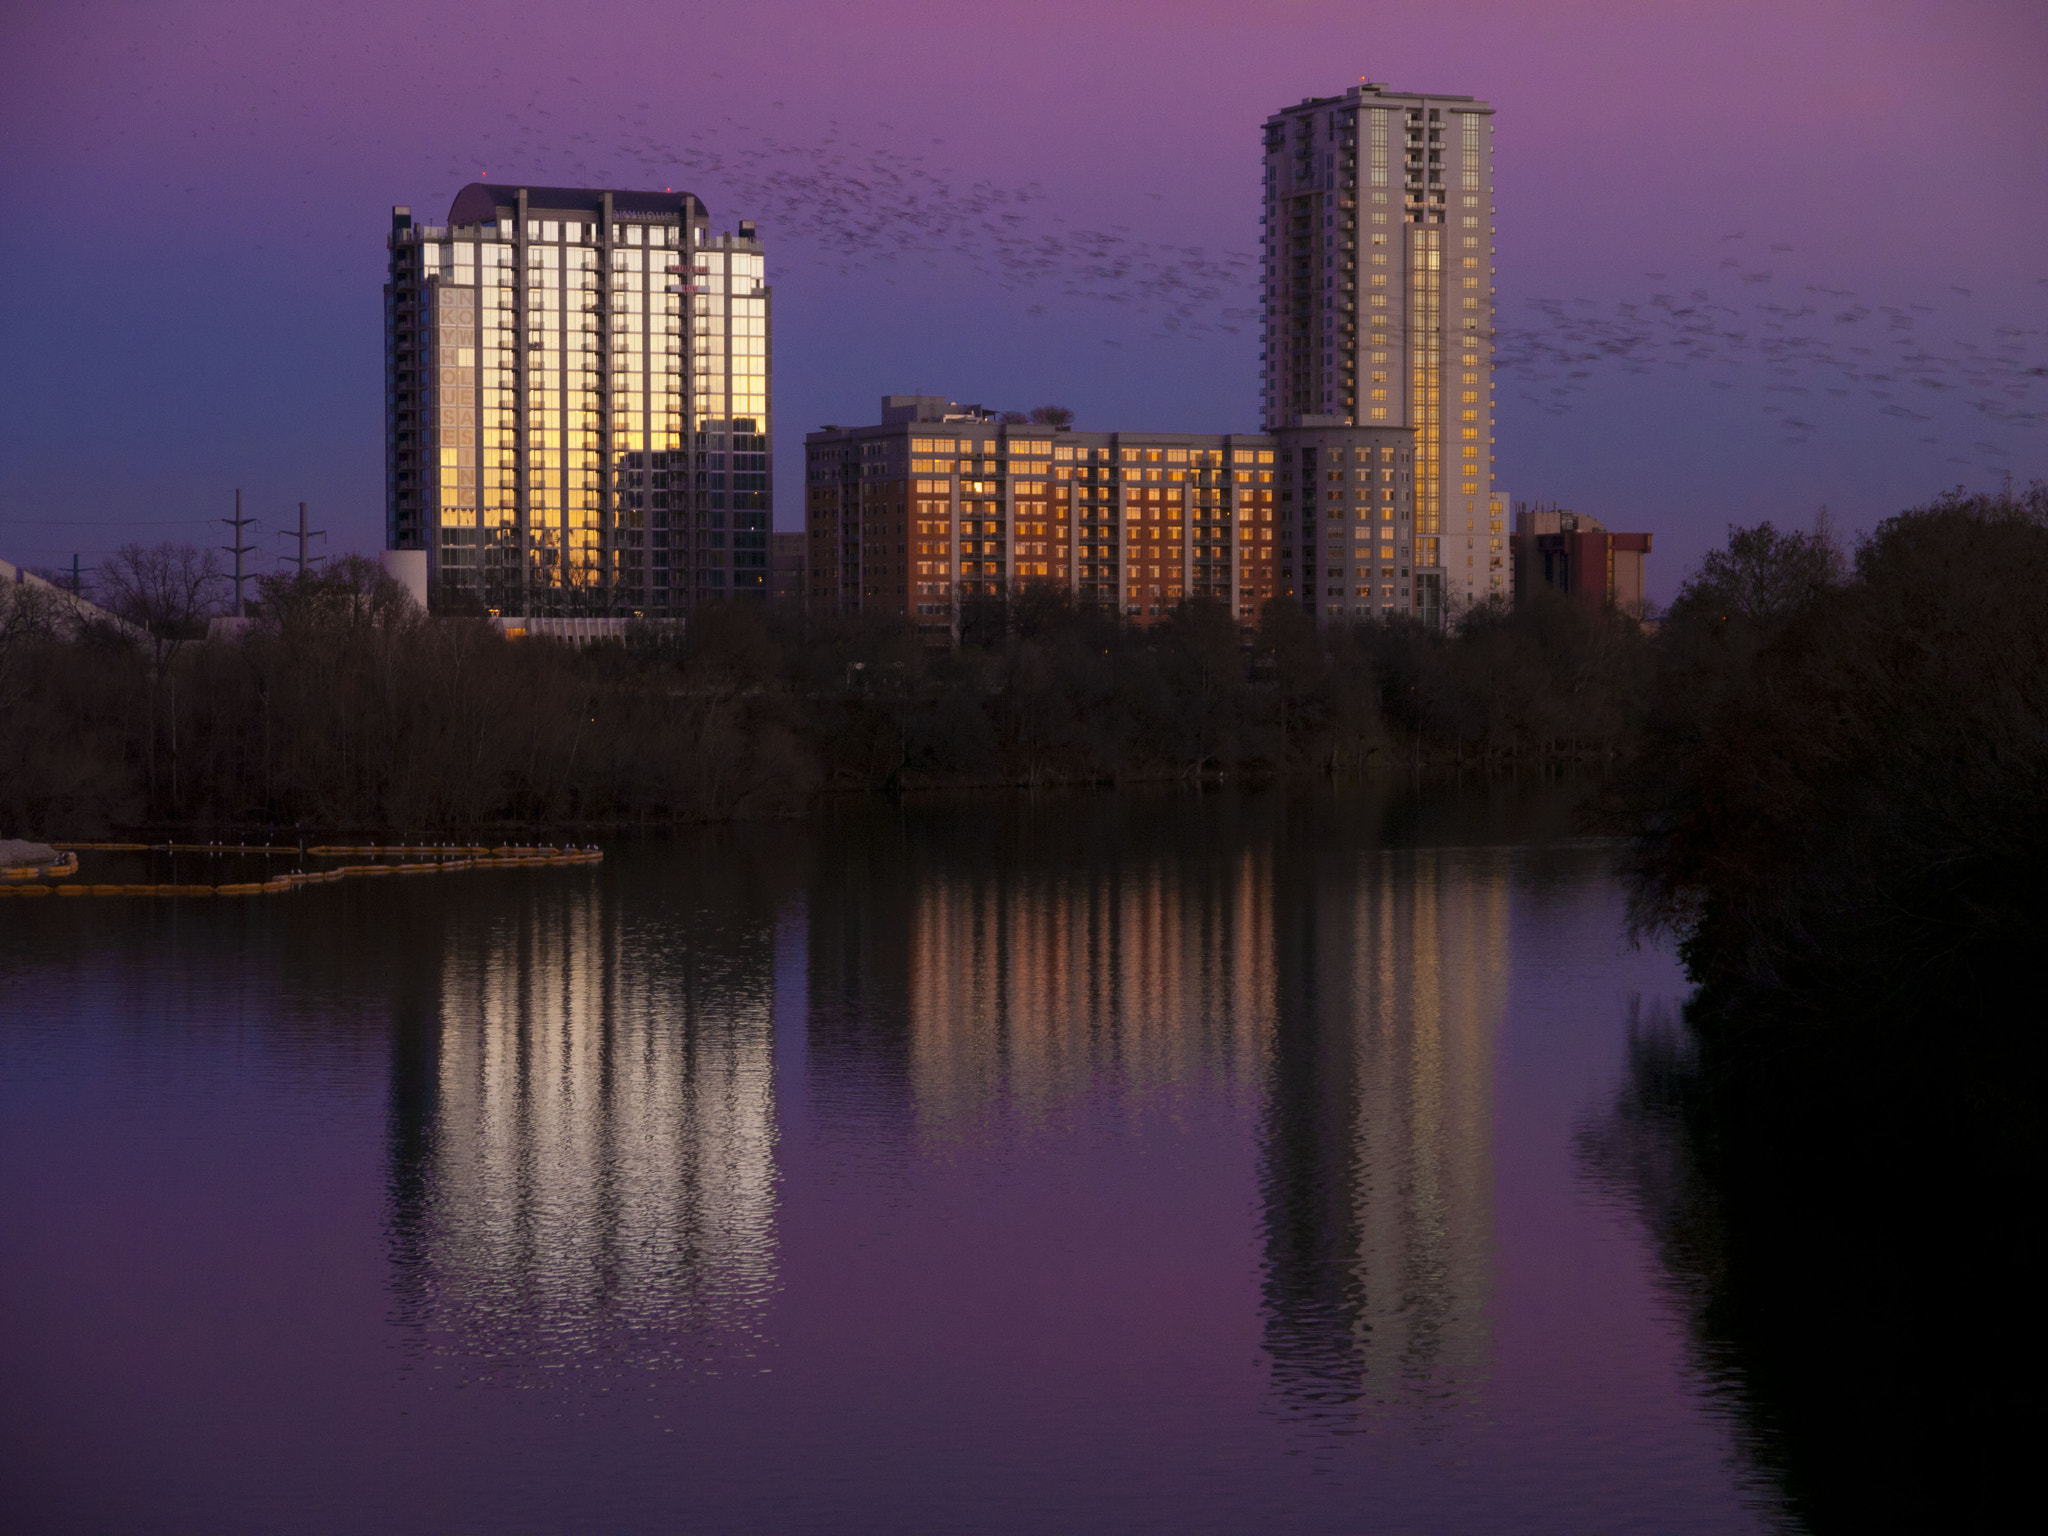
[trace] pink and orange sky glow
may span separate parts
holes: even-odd
[[[917,390],[1011,408],[1063,401],[1087,428],[1256,430],[1259,123],[1275,107],[1370,79],[1490,99],[1497,115],[1500,486],[1657,534],[1652,594],[1662,599],[1731,521],[1808,525],[1823,502],[1852,531],[1958,484],[1977,490],[2048,475],[2048,7],[2031,0],[1966,3],[1452,3],[1413,8],[1310,0],[963,4],[600,0],[570,5],[28,2],[0,14],[0,138],[7,168],[0,313],[0,555],[31,566],[86,561],[130,538],[214,541],[239,485],[269,550],[303,498],[335,550],[379,548],[383,524],[381,283],[389,206],[437,223],[467,180],[690,189],[721,226],[758,219],[774,282],[778,527],[800,525],[802,432],[871,418],[881,392]]]

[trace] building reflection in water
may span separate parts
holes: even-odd
[[[1505,1002],[1508,937],[1508,873],[1503,856],[1469,850],[1417,850],[1322,861],[1299,849],[1278,880],[1279,988],[1264,1129],[1266,1339],[1289,1408],[1305,1417],[1339,1422],[1369,1420],[1378,1406],[1463,1402],[1488,1369],[1492,1225],[1491,1101],[1493,1041]]]
[[[1376,849],[1370,836],[1276,813],[1223,819],[1195,848],[1169,828],[1036,826],[982,843],[936,836],[900,883],[867,877],[845,937],[813,948],[812,1051],[843,992],[835,980],[857,951],[875,965],[904,967],[900,991],[864,976],[861,995],[906,1017],[900,1034],[873,1026],[862,1035],[925,1140],[995,1135],[1004,1115],[1045,1116],[1094,1094],[1131,1095],[1200,1082],[1242,1085],[1255,1096],[1262,1205],[1264,1335],[1288,1413],[1343,1424],[1370,1419],[1377,1407],[1462,1403],[1487,1371],[1491,1348],[1493,1043],[1507,997],[1510,872],[1506,854],[1479,849]]]
[[[711,1347],[743,1347],[775,1280],[774,1088],[771,1019],[772,940],[764,933],[728,934],[708,961],[720,974],[705,978],[687,948],[621,916],[622,903],[594,883],[506,904],[476,923],[456,923],[445,936],[433,1027],[418,1035],[410,1083],[400,1082],[396,1236],[404,1314],[466,1357],[530,1364],[703,1355]]]
[[[701,851],[622,852],[599,883],[519,895],[447,918],[437,973],[399,992],[418,1000],[394,1071],[394,1230],[404,1314],[471,1357],[548,1360],[577,1354],[702,1356],[720,1336],[745,1347],[777,1276],[775,976],[801,994],[802,1039],[783,1041],[806,1131],[829,1156],[885,1172],[961,1136],[993,1141],[1082,1104],[1120,1114],[1197,1084],[1239,1116],[1259,1170],[1263,1332],[1285,1410],[1318,1421],[1356,1425],[1380,1406],[1462,1402],[1487,1368],[1492,1225],[1491,1052],[1505,997],[1510,876],[1505,854],[1374,847],[1374,839],[1251,808],[1211,814],[1200,839],[1108,809],[1008,822],[874,819],[792,833],[777,859],[706,841]]]
[[[1143,1092],[1203,1077],[1249,1083],[1255,1080],[1270,1028],[1274,957],[1269,846],[1234,850],[1193,868],[1158,859],[1036,870],[1015,879],[989,870],[936,869],[919,882],[910,905],[909,1066],[920,1123],[929,1134],[960,1127],[998,1103],[1031,1114],[1051,1109],[1102,1082]]]

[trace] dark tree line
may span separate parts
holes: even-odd
[[[1847,558],[1823,538],[1746,529],[1686,586],[1659,633],[1644,723],[1616,805],[1634,834],[1636,924],[1674,933],[1695,983],[1684,1040],[1644,1042],[1624,1118],[1666,1126],[1680,1162],[1638,1165],[1644,1213],[1691,1308],[1704,1359],[1737,1364],[1754,1441],[1813,1530],[1970,1526],[2020,1493],[2030,1402],[2010,1351],[2034,1330],[2033,1257],[2042,1242],[2041,1055],[2035,945],[2048,918],[2048,486],[2021,495],[1953,496],[1885,522]]]
[[[1946,1001],[2009,974],[2048,914],[2040,872],[2048,866],[2048,486],[2020,495],[1952,497],[1886,521],[1847,559],[1822,536],[1739,530],[1684,588],[1664,619],[1623,810],[1637,841],[1637,925],[1675,931],[1693,977],[1717,994],[1779,999],[1862,997],[1888,1014]]]
[[[926,647],[905,624],[727,605],[586,650],[502,638],[486,622],[424,615],[367,560],[341,560],[322,574],[262,579],[241,633],[206,638],[225,591],[207,558],[175,547],[124,550],[95,594],[126,626],[65,621],[62,593],[16,587],[0,613],[0,815],[11,829],[57,835],[111,826],[448,828],[541,823],[638,824],[795,813],[826,792],[1172,779],[1267,779],[1399,767],[1633,763],[1615,809],[1638,840],[1638,923],[1677,930],[1702,981],[1825,989],[1872,950],[1889,988],[1913,988],[1922,958],[2031,918],[2029,870],[2043,855],[2043,657],[2048,535],[2039,489],[2022,498],[1953,498],[1887,522],[1848,560],[1826,536],[1740,528],[1705,562],[1656,629],[1560,599],[1473,610],[1450,634],[1405,624],[1317,629],[1293,604],[1272,603],[1248,634],[1219,607],[1194,602],[1140,630],[1045,587],[966,609],[957,647]]]
[[[2011,1363],[2037,1328],[2033,1256],[2041,1247],[2040,1038],[2035,944],[2048,919],[2048,486],[2019,495],[1951,496],[1884,522],[1850,554],[1822,535],[1739,529],[1687,584],[1662,621],[1640,729],[1611,806],[1633,835],[1635,924],[1676,935],[1695,988],[1684,1023],[1639,1031],[1615,1112],[1585,1134],[1588,1163],[1638,1204],[1693,1333],[1702,1372],[1728,1385],[1748,1447],[1779,1484],[1791,1520],[1815,1532],[1978,1527],[2028,1491],[2031,1385]]]
[[[1296,606],[1274,603],[1249,635],[1219,606],[1191,602],[1148,631],[1075,605],[1050,586],[967,609],[958,647],[925,646],[906,624],[726,605],[698,612],[680,632],[649,626],[581,652],[539,640],[507,641],[484,621],[423,615],[371,562],[350,558],[314,575],[261,579],[246,628],[206,638],[223,586],[204,556],[171,546],[125,551],[98,594],[127,630],[26,612],[0,634],[0,809],[5,824],[57,837],[114,827],[463,829],[496,824],[635,825],[797,813],[823,792],[1176,779],[1257,779],[1448,763],[1499,766],[1615,758],[1636,728],[1650,645],[1632,620],[1560,601],[1474,613],[1453,636],[1401,624],[1318,631]]]

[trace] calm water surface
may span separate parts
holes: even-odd
[[[970,801],[614,846],[604,867],[348,884],[246,903],[9,902],[0,914],[0,1526],[21,1531],[1735,1532],[1783,1523],[1717,1377],[1704,1367],[1605,1141],[1643,1022],[1674,1015],[1684,984],[1669,954],[1625,947],[1613,849],[1574,840],[1557,790],[1473,787],[1322,798],[1114,795]]]

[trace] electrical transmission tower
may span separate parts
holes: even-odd
[[[221,520],[234,528],[235,544],[222,547],[235,557],[234,584],[235,604],[234,613],[237,618],[244,616],[243,588],[244,579],[243,556],[254,551],[255,547],[243,543],[243,527],[256,523],[256,519],[242,516],[242,492],[238,488],[235,493],[235,514],[233,518]],[[74,558],[74,585],[76,579]]]
[[[295,561],[299,578],[303,579],[308,564],[307,543],[310,538],[325,537],[325,530],[307,530],[307,503],[302,501],[299,505],[298,529],[295,535],[287,530],[286,537],[296,537],[298,549]]]

